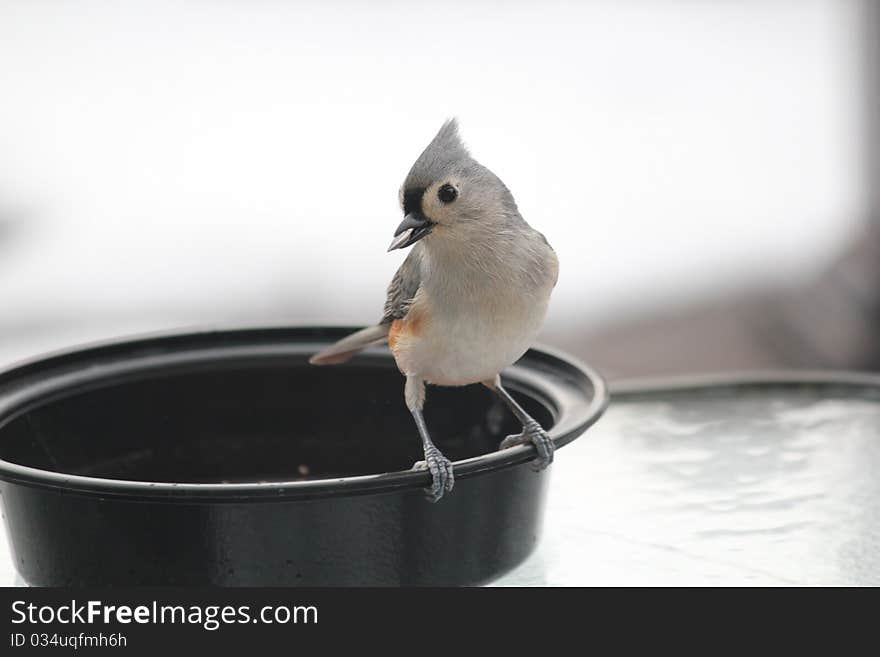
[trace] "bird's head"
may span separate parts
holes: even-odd
[[[499,178],[472,158],[459,137],[457,121],[451,118],[444,125],[413,165],[400,190],[400,204],[405,217],[396,230],[389,251],[407,247],[430,235],[432,240],[443,239],[470,238],[477,232],[491,232],[513,217],[519,217],[513,197]]]

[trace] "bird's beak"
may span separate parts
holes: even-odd
[[[394,233],[394,237],[388,249],[389,252],[393,250],[408,247],[429,234],[436,224],[419,212],[412,212],[407,214]]]

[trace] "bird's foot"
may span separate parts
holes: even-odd
[[[425,451],[425,460],[417,462],[412,467],[413,470],[429,470],[432,477],[432,483],[431,487],[425,489],[431,502],[436,502],[442,498],[444,494],[452,490],[454,485],[454,475],[452,462],[443,455],[437,448],[432,446]]]
[[[524,425],[522,433],[508,436],[500,443],[499,449],[506,449],[517,445],[528,444],[532,444],[537,448],[538,456],[534,463],[534,469],[537,471],[543,470],[553,462],[554,456],[554,445],[550,437],[536,421],[532,420]]]

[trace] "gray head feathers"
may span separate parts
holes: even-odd
[[[445,122],[436,135],[412,166],[404,184],[405,188],[418,187],[425,187],[451,173],[460,171],[476,164],[461,140],[458,130],[458,122],[454,117]]]
[[[495,205],[496,213],[518,216],[518,211],[512,195],[502,181],[493,173],[473,158],[460,138],[457,119],[451,118],[444,123],[437,134],[424,150],[413,165],[404,182],[402,191],[413,190],[423,190],[434,184],[456,176],[471,182],[471,187],[480,191],[467,200],[464,195],[460,204],[462,212],[472,211],[478,213],[483,210],[490,210],[489,206]]]

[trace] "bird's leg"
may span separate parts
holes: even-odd
[[[406,403],[414,419],[422,440],[425,459],[414,464],[413,469],[418,470],[427,469],[432,475],[432,486],[426,490],[432,502],[438,501],[446,492],[453,490],[454,476],[452,463],[447,459],[433,443],[427,429],[422,412],[425,396],[425,390],[423,380],[408,375],[406,382],[405,391]]]
[[[497,376],[493,379],[482,383],[491,390],[507,405],[523,426],[523,431],[519,434],[507,436],[500,444],[499,449],[504,449],[522,444],[532,444],[537,448],[538,457],[535,462],[536,470],[542,470],[552,463],[554,456],[554,444],[547,433],[536,420],[531,417],[501,385],[500,376]]]

